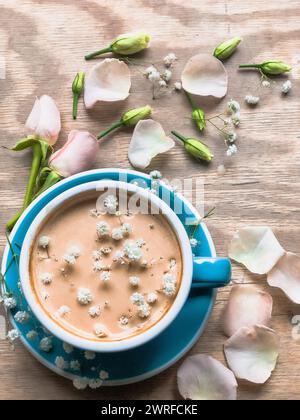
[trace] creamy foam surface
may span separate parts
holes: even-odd
[[[95,197],[78,202],[68,203],[50,217],[38,233],[31,252],[30,263],[31,282],[36,296],[41,306],[53,320],[66,330],[78,336],[97,341],[112,341],[125,339],[149,329],[165,315],[175,298],[180,284],[182,272],[182,259],[179,245],[175,234],[163,215],[139,214],[132,215],[96,214],[90,211],[95,208]],[[124,252],[126,243],[137,244],[142,254],[138,261],[133,261],[124,256],[120,259],[120,253]],[[121,229],[124,223],[129,224],[132,232],[123,233],[123,239],[116,240],[111,237],[112,229]],[[110,234],[102,236],[97,233],[97,224],[105,222],[109,225]],[[39,244],[40,237],[49,238],[49,245],[44,247]],[[174,293],[168,292],[169,278],[173,281]]]

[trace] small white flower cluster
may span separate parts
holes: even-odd
[[[163,61],[166,67],[170,67],[177,61],[177,57],[174,53],[170,52],[172,53],[168,53],[164,58]]]
[[[10,343],[12,343],[17,340],[20,336],[20,335],[18,331],[19,330],[13,329],[9,331],[8,332],[6,338],[8,339]]]
[[[152,304],[156,302],[158,298],[157,293],[153,292],[149,292],[151,293],[148,293],[146,298],[147,302],[147,303]]]
[[[133,293],[130,298],[131,302],[135,305],[138,306],[138,316],[142,318],[145,318],[149,316],[151,312],[151,309],[149,305],[145,300],[144,296],[140,293]]]
[[[111,213],[115,213],[117,209],[118,205],[118,201],[116,196],[114,195],[108,195],[104,200],[103,202],[104,206],[107,211],[107,212]]]
[[[95,305],[90,308],[88,312],[91,317],[94,318],[100,316],[101,312],[101,306],[99,305]]]
[[[283,94],[285,94],[289,93],[292,87],[292,84],[290,80],[285,81],[282,85],[281,90]]]
[[[53,274],[51,273],[46,272],[44,273],[43,273],[39,275],[39,279],[44,285],[48,285],[51,284],[51,283],[53,279]]]
[[[71,360],[70,363],[70,369],[74,371],[80,371],[81,367],[81,365],[79,361],[77,360]]]
[[[113,240],[118,241],[123,239],[123,231],[121,227],[119,228],[114,228],[112,231],[112,232],[111,236]]]
[[[163,60],[165,65],[167,68],[161,72],[153,65],[149,66],[145,71],[144,74],[147,78],[154,86],[158,86],[160,88],[166,88],[172,77],[172,72],[169,68],[174,64],[177,59],[176,55],[174,53],[170,53],[166,56],[165,56]],[[179,85],[177,85],[177,91],[181,89],[178,89]]]
[[[152,180],[155,180],[162,179],[162,175],[160,171],[156,170],[154,170],[150,172],[149,175]]]
[[[76,246],[71,246],[73,247],[70,247],[66,254],[65,254],[63,258],[66,263],[71,265],[75,265],[77,259],[81,254],[80,248]]]
[[[95,324],[94,327],[94,332],[97,337],[102,338],[106,337],[107,336],[107,332],[106,334],[104,327],[103,329],[103,325],[99,324]]]
[[[233,126],[238,126],[240,123],[241,118],[240,115],[240,103],[235,100],[231,99],[227,104],[227,108],[230,115],[228,122],[226,120],[224,124],[233,124]],[[238,138],[237,133],[234,131],[228,131],[224,130],[225,143],[227,147],[227,151],[226,152],[227,156],[229,157],[237,153],[238,150],[236,144],[235,144]]]
[[[38,241],[38,245],[39,247],[44,249],[48,248],[50,242],[50,238],[47,236],[44,235],[40,237]]]
[[[140,243],[138,243],[135,241],[126,241],[126,242],[123,249],[123,253],[126,258],[131,262],[135,262],[140,260],[142,256],[142,252]]]
[[[26,338],[31,341],[35,340],[38,336],[38,334],[35,330],[31,330],[26,334]]]
[[[69,363],[61,356],[57,356],[55,359],[55,363],[56,367],[57,367],[62,370],[68,369],[69,367]]]
[[[42,338],[39,344],[40,350],[44,351],[45,352],[49,352],[51,351],[53,347],[52,338],[50,337],[45,337],[43,338]]]
[[[198,244],[198,240],[194,238],[190,238],[190,244],[192,248],[196,247]]]
[[[106,283],[111,279],[111,275],[110,271],[102,271],[102,273],[100,275],[100,280],[104,282],[105,283]]]
[[[131,224],[129,223],[123,223],[121,227],[123,234],[123,235],[127,236],[125,235],[129,235],[131,234],[133,229]]]
[[[122,315],[119,320],[119,321],[122,326],[126,326],[128,324],[129,320],[127,316],[123,315]]]
[[[140,284],[140,278],[136,276],[133,276],[129,277],[129,284],[134,287],[138,287]]]
[[[19,323],[21,324],[25,324],[29,321],[30,317],[30,315],[25,311],[18,311],[14,316],[14,320]]]
[[[167,296],[173,296],[176,292],[176,276],[170,273],[166,273],[163,277],[163,293]]]
[[[84,356],[86,360],[93,360],[97,357],[96,356],[95,352],[90,351],[86,350],[85,352],[84,350]]]
[[[60,316],[64,316],[71,312],[71,309],[66,305],[62,305],[58,310],[58,315]]]
[[[14,309],[17,305],[17,301],[15,297],[8,295],[4,295],[3,298],[1,298],[0,302],[3,303],[3,304],[6,309]]]
[[[107,236],[110,232],[110,226],[107,222],[103,221],[97,223],[96,228],[97,233],[99,237]]]
[[[260,100],[260,97],[258,96],[250,95],[250,94],[245,96],[245,102],[249,105],[250,105],[254,106],[258,104]]]
[[[81,287],[81,288],[78,289],[77,296],[77,301],[82,305],[87,305],[92,302],[93,298],[93,297],[89,289]]]

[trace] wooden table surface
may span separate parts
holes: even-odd
[[[87,112],[80,102],[78,122],[72,122],[70,85],[77,71],[89,69],[94,63],[83,61],[84,54],[104,46],[120,33],[141,29],[153,34],[152,47],[138,60],[159,63],[167,53],[174,51],[179,59],[174,69],[174,81],[178,80],[184,64],[189,57],[198,52],[211,52],[219,42],[236,35],[244,37],[238,52],[225,63],[229,73],[229,92],[227,98],[216,104],[203,104],[204,109],[211,115],[223,110],[228,99],[233,98],[242,102],[242,123],[239,129],[238,155],[231,159],[226,158],[224,144],[215,130],[208,128],[205,139],[214,151],[215,159],[209,167],[200,164],[185,154],[179,144],[169,154],[155,159],[150,169],[160,169],[167,178],[191,179],[202,178],[205,182],[206,209],[216,205],[215,214],[208,222],[219,255],[226,255],[230,238],[237,229],[246,225],[268,225],[274,229],[282,244],[290,251],[299,252],[300,240],[299,208],[300,202],[300,124],[299,119],[300,57],[299,48],[300,26],[300,4],[298,0],[242,1],[234,0],[191,0],[187,3],[180,0],[72,0],[0,0],[0,56],[6,60],[6,80],[0,80],[0,144],[10,147],[25,134],[24,123],[36,96],[47,93],[56,99],[62,114],[63,128],[59,144],[64,143],[67,133],[72,129],[86,129],[95,133],[107,126],[125,109],[149,103],[155,108],[154,118],[162,123],[166,131],[176,129],[190,135],[197,134],[189,119],[190,110],[184,95],[171,93],[152,101],[150,84],[146,82],[136,65],[131,68],[133,78],[132,95],[121,105],[102,104]],[[41,365],[18,343],[14,353],[6,341],[0,341],[0,399],[43,399],[173,399],[179,397],[176,384],[176,373],[180,362],[159,375],[136,385],[77,392],[69,381],[61,378]],[[281,337],[281,352],[276,370],[267,384],[260,386],[239,385],[238,396],[244,399],[283,399],[300,398],[300,343],[292,339],[291,316],[300,313],[300,308],[290,303],[280,290],[267,287],[265,278],[251,275],[242,268],[234,264],[233,283],[255,283],[272,294],[274,301],[272,326]],[[20,208],[30,163],[30,153],[14,154],[2,149],[0,161],[1,253],[5,244],[4,227],[7,220]],[[237,72],[237,64],[244,62],[257,62],[271,58],[284,60],[293,66],[292,79],[294,87],[288,96],[282,97],[280,93],[281,80],[271,89],[262,89],[258,74],[251,72]],[[222,345],[225,339],[221,331],[222,312],[230,291],[230,286],[219,292],[214,310],[205,332],[190,353],[195,354],[201,352],[212,355],[224,363]],[[116,167],[131,168],[126,155],[131,132],[122,130],[103,143],[94,168]],[[248,93],[261,95],[260,105],[252,109],[244,105],[243,98]],[[224,176],[218,175],[217,167],[224,163],[228,169]]]

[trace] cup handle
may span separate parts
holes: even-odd
[[[230,282],[231,278],[231,264],[229,259],[225,258],[194,257],[193,262],[193,276],[192,287],[199,288],[218,288],[226,286]]]

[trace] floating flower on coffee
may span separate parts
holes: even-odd
[[[83,91],[84,87],[85,73],[83,72],[78,72],[74,80],[72,85],[73,101],[73,112],[72,110],[73,119],[77,119],[78,101],[80,96]]]
[[[86,61],[106,53],[113,53],[126,56],[128,55],[132,55],[146,49],[149,45],[151,39],[150,35],[143,32],[133,33],[123,34],[117,37],[109,46],[92,53],[86,55],[85,57]]]
[[[194,157],[200,160],[205,160],[203,161],[209,162],[213,159],[214,155],[211,152],[209,148],[205,144],[198,140],[193,138],[188,138],[184,136],[176,131],[172,131],[172,134],[176,137],[183,142],[185,150]]]
[[[215,48],[213,55],[220,60],[224,60],[230,57],[235,51],[242,40],[240,37],[235,37],[222,43]]]
[[[275,60],[273,61],[266,61],[260,64],[245,64],[239,65],[240,70],[241,69],[255,69],[259,70],[265,75],[269,76],[276,75],[280,75],[285,73],[291,71],[292,67],[289,65],[281,61],[277,61]]]

